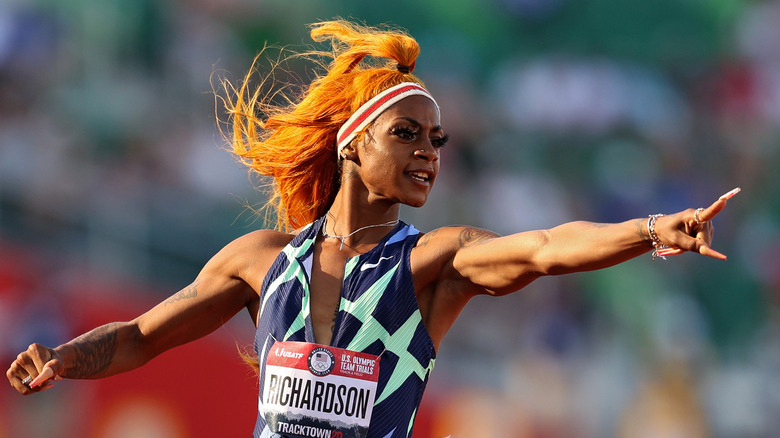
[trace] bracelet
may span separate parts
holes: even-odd
[[[651,255],[654,262],[658,256],[659,257],[664,260],[667,258],[658,254],[659,249],[669,248],[662,243],[655,230],[655,225],[658,218],[664,216],[664,214],[658,214],[654,214],[649,216],[647,223],[647,227],[648,233],[652,241],[654,249]]]

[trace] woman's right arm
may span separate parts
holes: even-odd
[[[6,373],[10,382],[21,394],[28,394],[48,389],[50,383],[61,378],[84,379],[102,378],[131,370],[141,366],[164,351],[207,335],[222,325],[242,309],[251,305],[259,297],[254,289],[243,279],[247,272],[254,272],[266,257],[263,256],[263,235],[268,233],[256,232],[233,241],[217,253],[204,267],[194,282],[132,321],[110,323],[94,329],[72,340],[53,349],[34,343],[25,351],[20,353]],[[21,382],[27,375],[33,378],[28,387]]]

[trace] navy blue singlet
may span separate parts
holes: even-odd
[[[367,438],[411,438],[413,424],[429,375],[435,364],[435,350],[431,339],[423,323],[415,294],[410,265],[410,254],[420,234],[413,226],[400,222],[379,244],[367,253],[348,259],[345,266],[343,286],[331,346],[380,356],[380,367],[377,394]],[[288,341],[315,342],[310,315],[310,283],[314,243],[324,222],[324,217],[305,227],[282,251],[274,262],[263,282],[258,323],[254,344],[260,363],[260,407],[253,438],[286,438],[289,436],[272,433],[266,425],[262,408],[265,360],[269,350],[275,341]]]

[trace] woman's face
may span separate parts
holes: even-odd
[[[362,181],[369,193],[369,201],[384,199],[417,207],[422,206],[426,201],[439,170],[440,149],[447,140],[441,127],[439,113],[435,104],[425,96],[411,96],[396,103],[379,116],[369,128],[361,141],[357,141],[356,147],[358,158],[356,167]]]

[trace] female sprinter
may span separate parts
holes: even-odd
[[[132,321],[108,323],[53,349],[34,343],[11,364],[6,376],[20,394],[43,392],[57,379],[96,379],[132,370],[167,350],[209,334],[244,308],[256,323],[255,349],[259,380],[259,411],[254,437],[410,437],[416,414],[438,349],[447,332],[471,297],[482,294],[499,296],[518,291],[539,277],[606,268],[654,250],[659,257],[694,252],[721,260],[726,257],[710,248],[713,219],[739,189],[729,192],[708,207],[608,224],[573,222],[548,229],[503,236],[470,227],[445,227],[424,234],[399,219],[399,205],[423,206],[440,170],[440,151],[447,140],[436,101],[412,73],[419,51],[416,41],[401,32],[369,28],[342,21],[316,23],[310,33],[315,41],[331,41],[333,61],[300,98],[287,106],[273,106],[245,83],[231,91],[227,106],[232,118],[234,152],[258,174],[272,178],[277,230],[256,230],[230,243],[209,260],[192,284]]]

